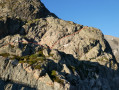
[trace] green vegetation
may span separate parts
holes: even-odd
[[[30,64],[33,68],[37,69],[41,69],[43,62],[47,60],[46,59],[45,56],[44,56],[42,51],[39,51],[38,54],[34,54],[21,57],[20,58],[15,56],[15,58],[18,58],[19,62],[22,63],[26,63]]]
[[[102,58],[97,59],[97,61],[106,61],[110,60],[106,57],[102,57]]]
[[[49,54],[49,57],[53,57],[54,54]]]
[[[92,32],[95,32],[97,30],[92,29]]]
[[[1,54],[0,55],[0,56],[7,57],[11,55],[8,53],[3,53]]]
[[[43,55],[43,50],[42,50],[38,52],[38,55],[42,57],[45,57],[44,53]]]
[[[6,57],[10,57],[11,60],[17,59],[19,62],[20,63],[27,63],[33,67],[33,68],[37,69],[41,69],[42,67],[43,62],[47,60],[46,59],[44,55],[43,54],[42,50],[40,51],[36,54],[29,55],[25,56],[21,56],[11,55],[8,53],[4,53],[0,54],[0,56]]]
[[[22,57],[14,55],[12,55],[10,59],[13,60],[15,59],[20,60],[22,59]]]
[[[51,71],[51,75],[50,75],[52,80],[55,82],[57,82],[61,84],[62,85],[64,85],[64,81],[60,79],[57,75],[57,74],[55,70],[53,70]]]
[[[56,76],[57,75],[55,70],[52,70],[51,74],[52,76]]]
[[[27,24],[30,25],[31,24],[39,21],[39,19],[35,19],[33,20],[27,21]]]

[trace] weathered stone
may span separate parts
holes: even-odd
[[[48,49],[44,49],[43,52],[43,53],[46,57],[49,56],[49,50]]]
[[[60,84],[56,82],[54,82],[54,90],[61,90]]]
[[[63,63],[63,68],[62,72],[64,72],[68,74],[72,74],[71,73],[68,67],[64,64]]]
[[[61,57],[58,51],[56,50],[51,50],[50,54],[54,59],[54,60],[58,61],[61,60]]]
[[[34,70],[34,76],[37,80],[39,77],[41,72],[38,70]]]
[[[33,70],[30,66],[26,68],[24,69],[29,73],[33,72]]]
[[[44,77],[40,77],[39,80],[43,82],[47,85],[49,86],[53,86],[53,83],[48,74],[47,73]]]

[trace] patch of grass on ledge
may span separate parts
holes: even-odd
[[[56,71],[55,70],[51,70],[53,71],[49,72],[49,75],[53,81],[53,82],[57,82],[64,86],[64,81],[58,77]]]
[[[1,53],[0,56],[7,57],[11,56],[10,55],[9,53]]]
[[[47,60],[46,59],[45,56],[44,56],[42,51],[40,51],[36,54],[34,54],[20,57],[19,56],[15,56],[14,59],[18,59],[19,61],[19,63],[27,63],[33,67],[33,68],[37,69],[41,69],[42,67],[43,62]]]
[[[35,69],[41,69],[42,68],[42,64],[43,64],[45,60],[46,62],[46,58],[43,54],[43,51],[42,50],[37,53],[31,55],[23,56],[12,55],[12,56],[8,53],[6,53],[0,54],[0,56],[7,57],[8,57],[12,60],[13,60],[17,59],[19,62],[20,63],[27,63],[33,67]]]
[[[27,21],[27,23],[25,24],[29,25],[37,22],[41,19],[35,19]]]

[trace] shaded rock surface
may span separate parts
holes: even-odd
[[[105,35],[105,39],[107,40],[110,45],[115,56],[118,62],[119,62],[119,38],[107,35]]]
[[[104,36],[100,30],[92,27],[89,27],[74,23],[70,21],[65,21],[58,18],[47,10],[40,0],[0,0],[0,74],[1,82],[0,80],[1,89],[7,89],[11,90],[15,88],[26,90],[28,89],[35,90],[35,89],[42,90],[100,90],[119,90],[119,76],[118,63],[115,57],[115,53],[110,46],[106,40],[105,40]],[[116,46],[118,41],[113,41]]]
[[[36,90],[36,88],[31,88],[31,87],[20,84],[15,83],[10,81],[6,81],[0,80],[0,89],[3,90]]]

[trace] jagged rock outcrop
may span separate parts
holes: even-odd
[[[37,90],[35,89],[42,90],[65,90],[63,89],[70,90],[101,90],[99,89],[108,90],[114,90],[112,89],[118,90],[119,88],[118,84],[119,76],[118,64],[108,43],[104,38],[102,32],[98,29],[91,27],[89,27],[74,23],[70,21],[65,21],[58,18],[47,10],[40,0],[18,0],[20,1],[12,0],[0,0],[0,32],[1,36],[0,37],[0,75],[1,81],[0,85],[4,84],[2,88],[10,89],[15,87],[19,89],[26,89]]]
[[[16,18],[20,19],[24,21],[25,20],[30,20],[38,18],[45,17],[49,15],[54,15],[52,14],[48,11],[40,0],[0,0],[0,17],[7,17]]]
[[[110,50],[106,51],[106,42],[103,35],[101,31],[95,28],[91,27],[87,27],[67,21],[62,20],[57,18],[52,17],[48,17],[46,18],[36,19],[29,22],[22,26],[26,35],[17,37],[17,35],[13,37],[11,37],[11,40],[9,40],[5,39],[9,37],[7,37],[1,40],[1,42],[5,41],[7,41],[2,44],[4,44],[9,41],[11,41],[16,48],[13,48],[12,47],[12,51],[15,49],[15,52],[17,52],[16,46],[17,45],[14,45],[16,38],[18,41],[22,41],[22,39],[26,40],[28,42],[33,42],[29,47],[29,45],[26,47],[25,48],[22,42],[20,43],[21,47],[18,48],[20,48],[17,54],[15,55],[24,55],[23,53],[29,54],[39,50],[38,48],[40,48],[39,46],[32,44],[35,43],[39,43],[39,44],[48,46],[50,48],[54,49],[58,49],[58,50],[66,53],[67,54],[71,54],[76,58],[82,60],[89,60],[98,62],[103,65],[104,65],[110,62],[108,61],[114,58],[113,57]],[[7,53],[9,49],[6,47],[10,47],[8,46],[5,47]],[[24,52],[23,49],[23,47],[24,48]],[[22,50],[21,52],[20,50],[20,49]],[[10,37],[8,38],[10,39]],[[103,59],[103,63],[102,61]]]
[[[22,34],[23,36],[24,32],[22,28],[22,24],[23,25],[27,22],[34,19],[41,18],[49,16],[57,17],[57,16],[51,13],[50,12],[47,8],[45,8],[44,4],[39,0],[0,0],[0,34],[3,34],[0,37],[2,37],[8,35],[13,35],[17,33]]]
[[[81,90],[86,90],[84,89],[90,90],[95,89],[97,90],[102,89],[107,90],[105,89],[111,90],[116,89],[114,90],[118,90],[118,83],[119,85],[118,79],[119,79],[117,75],[118,75],[118,70],[111,69],[111,67],[109,68],[105,66],[100,65],[99,63],[87,61],[80,61],[76,59],[71,55],[60,52],[56,50],[51,50],[49,53],[49,55],[42,66],[42,68],[37,69],[33,68],[34,66],[34,64],[30,65],[26,63],[19,63],[18,64],[18,60],[14,59],[15,60],[10,60],[10,58],[0,57],[0,75],[2,80],[7,81],[4,83],[8,82],[8,84],[4,85],[4,88],[8,87],[13,88],[11,87],[15,85],[13,84],[12,83],[10,87],[8,81],[12,81],[12,82],[16,83],[16,87],[20,90],[19,87],[23,88],[28,89],[30,88],[31,90],[40,89],[47,90],[47,88],[50,90],[63,90],[65,89],[72,90],[76,89]],[[25,60],[23,60],[19,61],[20,62]],[[35,58],[32,60],[35,60],[36,56]],[[37,57],[37,59],[39,58],[41,57]],[[39,61],[41,60],[40,58]]]
[[[119,62],[119,38],[107,35],[105,35],[105,39],[107,40],[110,45],[115,56],[117,61]]]

